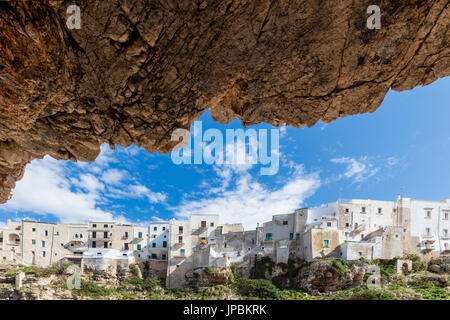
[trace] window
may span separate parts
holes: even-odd
[[[108,232],[104,232],[104,238],[108,238]]]
[[[64,247],[64,244],[62,243],[59,244],[61,245],[59,246]]]
[[[108,243],[106,242],[104,242],[104,248],[108,248]]]
[[[250,247],[246,250],[250,251],[252,249]]]
[[[185,254],[185,249],[180,249],[180,256],[183,256],[184,258]]]
[[[345,223],[345,227],[349,227],[349,223]]]
[[[332,225],[332,223],[331,222],[327,222],[327,227],[331,227]]]
[[[183,237],[181,236],[179,236],[178,241],[178,243],[183,243]]]
[[[288,225],[288,221],[283,221],[283,225]]]
[[[104,228],[108,228],[108,225],[106,224],[104,224]]]
[[[156,231],[157,231],[157,226],[154,226],[153,230]],[[164,230],[164,229],[163,228],[163,230]]]
[[[361,233],[361,239],[365,238],[364,237],[363,233],[362,235]]]
[[[430,228],[426,228],[426,234],[427,236],[430,235]]]
[[[450,213],[446,212],[444,214],[444,219],[447,220],[449,219],[449,214]]]
[[[206,221],[201,221],[201,226],[202,228],[206,228]]]
[[[157,259],[157,254],[156,253],[152,253],[151,256],[152,259]]]
[[[444,236],[447,237],[448,235],[448,229],[444,229]]]
[[[142,232],[138,232],[138,238],[142,238]]]
[[[95,228],[98,226],[95,224],[92,225],[94,229]]]
[[[92,248],[96,248],[96,241],[93,241],[92,244]]]
[[[166,248],[167,246],[167,241],[163,241],[163,248]]]
[[[153,238],[156,238],[158,236],[154,235],[153,234]]]
[[[45,230],[44,233],[45,236],[48,236],[48,230]]]
[[[264,250],[264,246],[263,247],[262,245],[261,250]]]
[[[224,248],[227,248],[227,243],[225,242],[224,244]]]
[[[45,241],[42,241],[41,245],[43,246],[41,247],[45,247],[46,245]]]
[[[152,244],[153,249],[154,248],[156,248],[156,243],[154,241]]]
[[[34,245],[36,244],[36,240],[33,239],[32,242],[33,246]]]
[[[292,233],[289,234],[289,239],[292,240],[293,240],[293,238],[294,234]]]
[[[179,226],[179,233],[182,234],[183,232],[183,226]]]
[[[300,234],[298,233],[296,233],[296,240],[300,240]]]
[[[166,260],[167,259],[166,254],[162,254],[162,260]]]
[[[378,208],[378,214],[382,214],[382,208]]]
[[[266,233],[266,241],[268,241],[272,240],[272,233]]]
[[[345,210],[345,213],[349,213],[349,209],[347,207]]]
[[[210,224],[211,227],[214,227],[214,223],[212,221]]]
[[[426,218],[431,218],[431,210],[427,210],[426,213]]]
[[[127,238],[128,238],[128,232],[125,232],[124,237]]]
[[[92,237],[95,238],[96,238],[96,231],[93,231],[92,233]]]
[[[361,211],[362,213],[366,213],[366,207],[362,207]]]
[[[46,256],[46,252],[44,251],[42,251],[42,257],[45,258]]]
[[[163,225],[162,230],[165,231],[166,229],[165,225],[164,227]]]
[[[138,244],[137,246],[137,250],[139,250],[140,252],[141,248],[141,244]]]
[[[329,248],[329,240],[324,240],[323,243],[323,247],[325,248]]]
[[[36,228],[32,228],[32,232],[35,232],[36,230]]]
[[[125,242],[124,247],[125,250],[129,250],[129,245],[130,244],[126,243]]]

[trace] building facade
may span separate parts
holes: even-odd
[[[0,230],[0,262],[19,263],[42,266],[48,266],[64,259],[97,269],[104,269],[112,265],[127,266],[132,263],[142,264],[159,277],[164,278],[168,287],[179,286],[192,280],[197,270],[208,266],[220,267],[238,264],[251,267],[257,256],[267,256],[277,263],[287,263],[291,257],[308,261],[318,257],[335,257],[349,260],[366,259],[390,259],[408,254],[415,254],[426,260],[436,257],[450,254],[450,198],[443,201],[426,201],[400,197],[395,201],[382,201],[366,199],[355,199],[335,202],[318,208],[300,208],[291,213],[274,215],[271,220],[257,225],[254,230],[244,230],[241,224],[220,224],[219,215],[193,215],[187,220],[176,220],[153,222],[146,226],[139,226],[109,222],[90,222],[86,224],[60,224],[30,221],[9,221],[6,227]]]

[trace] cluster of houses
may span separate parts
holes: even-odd
[[[154,222],[147,226],[128,225],[111,222],[90,222],[86,224],[64,224],[29,221],[9,221],[6,227],[0,230],[0,263],[20,263],[29,265],[48,266],[63,260],[99,270],[114,266],[126,267],[133,263],[144,264],[156,275],[164,278],[168,288],[185,284],[197,269],[208,266],[215,267],[228,266],[235,264],[252,266],[256,256],[268,256],[276,263],[286,263],[291,257],[309,261],[317,257],[336,257],[349,260],[366,259],[388,259],[414,253],[425,260],[450,254],[450,198],[443,201],[425,201],[399,197],[396,201],[359,200],[355,199],[335,202],[319,208],[301,208],[292,213],[274,215],[271,221],[260,224],[253,230],[246,231],[241,224],[220,224],[219,215],[193,215],[187,220],[172,220],[165,222]]]

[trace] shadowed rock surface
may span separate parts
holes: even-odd
[[[343,116],[375,111],[390,88],[400,91],[428,84],[441,77],[450,75],[450,0],[377,1],[382,11],[381,30],[369,30],[366,26],[368,15],[365,10],[373,1],[291,0],[164,0],[126,0],[94,1],[78,1],[81,9],[81,29],[69,30],[66,25],[68,7],[74,1],[13,1],[0,3],[0,203],[6,202],[16,181],[22,178],[27,163],[48,154],[57,159],[92,161],[99,155],[101,143],[126,147],[133,143],[150,151],[168,152],[176,144],[169,138],[175,128],[186,128],[206,110],[210,109],[214,119],[225,124],[238,117],[246,127],[263,121],[274,125],[311,126],[320,120],[329,122]]]

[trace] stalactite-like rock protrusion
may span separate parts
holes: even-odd
[[[0,203],[6,202],[16,181],[22,177],[27,163],[48,154],[57,159],[92,161],[98,156],[101,144],[128,146],[133,142],[149,151],[169,152],[174,145],[170,141],[171,132],[177,128],[186,128],[206,110],[210,109],[214,119],[224,123],[239,117],[245,126],[265,121],[274,125],[311,126],[319,120],[330,122],[340,117],[377,110],[389,89],[404,90],[431,83],[438,78],[450,75],[450,0],[377,1],[381,11],[381,28],[372,30],[367,27],[367,8],[373,1],[241,0],[124,0],[94,1],[78,1],[81,14],[81,29],[69,29],[66,23],[69,16],[67,9],[74,1],[12,1],[0,3]]]

